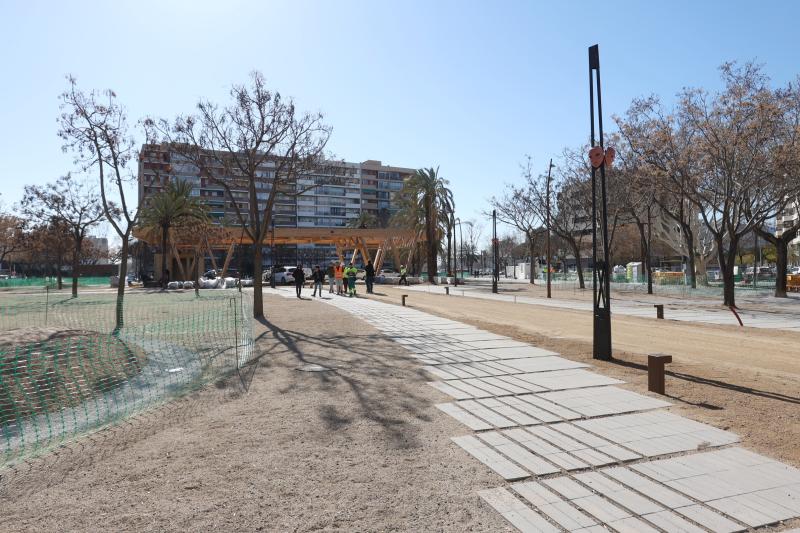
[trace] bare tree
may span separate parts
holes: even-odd
[[[724,305],[735,306],[733,268],[740,239],[776,215],[785,203],[785,191],[791,178],[782,172],[780,163],[781,151],[775,149],[781,134],[782,108],[760,67],[752,63],[739,66],[730,63],[722,65],[721,70],[725,90],[712,96],[700,89],[685,90],[681,98],[680,111],[689,126],[697,132],[697,144],[703,155],[700,164],[700,178],[688,197],[696,205],[705,224],[714,237],[724,288]]]
[[[119,282],[117,290],[115,333],[124,326],[124,295],[131,234],[138,218],[138,206],[129,206],[124,187],[132,178],[126,166],[136,155],[133,138],[129,134],[126,110],[117,102],[115,92],[110,90],[85,93],[79,90],[75,78],[68,76],[68,88],[61,96],[61,114],[59,118],[59,135],[64,142],[63,150],[71,152],[75,157],[75,162],[85,171],[96,171],[100,194],[99,201],[104,216],[120,239],[119,264]]]
[[[482,235],[483,227],[481,223],[471,220],[465,220],[464,225],[466,230],[465,234],[466,240],[465,247],[465,251],[470,272],[472,272],[474,263],[477,262],[479,253],[479,243]]]
[[[0,213],[0,269],[6,262],[7,258],[25,249],[26,241],[25,225],[22,219],[13,215],[4,213]]]
[[[197,103],[197,115],[179,116],[173,121],[146,119],[149,142],[167,142],[193,170],[224,189],[248,238],[252,241],[254,253],[254,317],[263,319],[262,272],[262,247],[269,230],[276,198],[280,195],[296,195],[327,182],[346,179],[343,175],[321,178],[309,185],[298,184],[299,177],[313,173],[336,172],[338,167],[326,165],[323,152],[332,130],[325,124],[321,113],[302,113],[297,111],[293,102],[268,89],[262,73],[253,72],[249,86],[237,85],[230,90],[231,103],[223,107],[206,100]],[[246,201],[237,196],[236,192],[244,193]]]
[[[495,197],[490,198],[490,205],[497,213],[497,218],[502,222],[515,228],[523,233],[528,244],[531,261],[531,270],[530,283],[535,285],[534,265],[535,251],[535,238],[538,230],[541,226],[542,222],[541,212],[535,208],[531,200],[532,193],[531,188],[533,183],[532,160],[531,156],[526,156],[525,162],[521,165],[522,169],[522,175],[526,182],[522,187],[507,183],[505,192],[501,198]]]
[[[783,199],[777,212],[782,213],[792,209],[800,209],[800,77],[784,90],[778,91],[778,96],[783,103],[779,139],[775,150],[778,156],[772,160],[777,166],[774,173],[778,178],[771,188],[771,193]],[[800,217],[795,217],[791,222],[783,221],[783,226],[772,232],[764,220],[754,227],[756,234],[774,246],[776,250],[776,277],[775,297],[787,297],[787,273],[789,244],[800,232]],[[747,216],[754,216],[750,211]]]
[[[615,117],[626,146],[638,160],[637,170],[652,181],[652,201],[665,216],[673,220],[679,226],[684,245],[675,250],[686,256],[688,277],[692,288],[696,288],[696,245],[695,240],[697,224],[699,217],[696,207],[689,199],[689,194],[695,189],[700,171],[699,166],[700,154],[695,143],[696,132],[685,124],[684,117],[674,114],[667,114],[655,96],[634,100],[624,118]]]
[[[98,224],[105,216],[99,197],[93,188],[67,174],[57,179],[54,183],[43,186],[26,186],[20,210],[31,219],[42,221],[57,221],[63,224],[69,231],[73,246],[72,255],[72,298],[78,297],[78,284],[83,244],[88,229]]]

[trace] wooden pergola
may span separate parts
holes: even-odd
[[[424,233],[402,228],[292,228],[279,227],[269,231],[261,245],[266,247],[305,244],[312,244],[334,246],[340,261],[354,263],[360,254],[365,265],[371,259],[376,271],[379,271],[387,254],[390,254],[395,265],[410,264],[416,244],[425,240]],[[214,227],[205,232],[191,232],[181,235],[171,230],[167,252],[170,263],[175,262],[183,279],[188,279],[185,273],[202,268],[201,257],[208,253],[211,259],[213,268],[221,271],[221,276],[225,276],[236,247],[255,244],[240,227]],[[150,245],[160,245],[160,237],[157,232],[134,231],[134,236]],[[214,250],[226,250],[225,258],[221,269],[217,263]],[[406,261],[402,262],[401,251],[407,251]]]

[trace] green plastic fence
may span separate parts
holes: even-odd
[[[54,287],[57,285],[57,277],[31,277],[29,278],[18,278],[0,279],[0,288],[37,287],[49,286]],[[107,277],[79,277],[79,286],[109,286],[111,278]],[[66,288],[71,286],[72,281],[72,277],[62,277],[63,286]]]
[[[194,389],[207,382],[241,368],[253,359],[252,293],[225,290],[201,291],[199,298],[192,293],[127,293],[124,302],[124,328],[115,332],[116,294],[82,295],[75,299],[63,294],[5,294],[0,299],[0,462],[6,463],[119,420],[143,409]]]

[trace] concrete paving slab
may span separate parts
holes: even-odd
[[[549,392],[540,394],[541,397],[559,405],[566,407],[587,417],[601,416],[662,408],[670,406],[668,402],[612,386],[588,388],[577,390]]]
[[[559,529],[551,524],[540,515],[531,509],[515,497],[507,490],[503,488],[496,488],[479,491],[478,495],[521,532],[528,533],[558,533]]]
[[[622,446],[645,456],[651,457],[666,454],[726,445],[738,442],[738,435],[728,432],[663,411],[655,411],[646,413],[638,413],[573,422],[579,427],[602,437],[611,442]]]
[[[437,408],[451,416],[471,429],[477,431],[493,429],[493,426],[487,422],[460,408],[456,404],[450,403],[442,403],[436,405]]]
[[[530,474],[481,441],[474,437],[470,436],[462,436],[460,437],[452,437],[451,440],[457,444],[463,449],[506,480],[510,481],[522,479],[530,477]]]

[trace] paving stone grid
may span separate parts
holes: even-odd
[[[604,531],[633,532],[729,532],[753,530],[792,531],[781,524],[800,517],[800,470],[735,446],[739,436],[665,411],[670,403],[614,386],[622,382],[588,371],[585,365],[564,359],[556,354],[454,321],[410,309],[365,299],[333,298],[323,300],[363,319],[403,346],[420,361],[435,380],[429,384],[455,399],[436,406],[473,432],[453,437],[452,441],[507,481],[504,486],[479,492],[480,497],[522,532],[580,531],[586,533]],[[281,296],[294,297],[293,292],[278,290]]]

